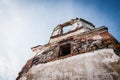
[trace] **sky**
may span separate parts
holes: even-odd
[[[97,28],[104,25],[104,26],[108,27],[110,33],[120,42],[120,35],[119,37],[120,31],[120,24],[119,20],[120,10],[120,1],[118,0],[0,0],[0,80],[13,80],[17,77],[18,73],[29,58],[33,55],[34,55],[31,50],[31,46],[32,47],[39,45],[43,45],[49,42],[49,36],[50,38],[53,28],[57,26],[55,25],[61,24],[72,19],[76,18],[76,17],[85,19],[89,21],[94,24]]]

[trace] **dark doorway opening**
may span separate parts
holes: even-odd
[[[60,56],[64,56],[70,54],[71,52],[71,44],[69,43],[61,46],[60,47]]]

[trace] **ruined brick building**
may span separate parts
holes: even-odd
[[[55,27],[48,43],[44,45],[39,45],[31,48],[35,55],[34,57],[27,61],[26,65],[23,67],[17,78],[17,80],[63,80],[109,80],[120,80],[120,55],[120,45],[118,41],[108,32],[108,28],[104,26],[98,27],[100,28],[95,28],[95,26],[91,23],[81,18],[76,18],[62,24],[57,25],[57,27]],[[47,70],[49,64],[49,67],[48,72],[43,69],[41,69],[45,66]],[[52,70],[53,66],[56,66],[54,70],[50,72],[49,70]],[[65,60],[67,63],[67,59],[70,59],[67,64],[65,64]],[[81,56],[83,56],[86,58],[82,59],[84,58],[81,59]],[[109,64],[106,64],[105,61],[108,61]],[[76,60],[72,59],[74,57],[76,57]],[[76,67],[78,71],[78,72],[75,71]],[[70,30],[68,30],[67,27],[69,27]],[[72,66],[78,64],[80,65],[74,66]],[[70,67],[69,69],[65,67]],[[56,72],[54,72],[58,70],[60,71]],[[80,58],[78,58],[77,59],[78,55]],[[91,71],[88,69],[92,69]],[[66,30],[66,28],[67,29],[67,33]],[[78,68],[77,66],[78,66],[80,67]],[[36,71],[36,72],[34,71],[35,69]],[[43,71],[44,73],[44,74],[42,73]],[[87,62],[85,61],[88,60]],[[65,70],[63,69],[66,68]],[[98,66],[99,64],[99,68]],[[93,69],[93,73],[92,71]],[[48,73],[48,77],[47,75]]]

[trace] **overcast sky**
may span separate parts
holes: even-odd
[[[92,23],[97,27],[103,26],[104,25],[108,27],[109,28],[109,32],[119,41],[120,41],[120,24],[119,20],[120,12],[120,1],[118,0],[0,0],[0,80],[15,80],[16,76],[30,56],[32,55],[32,52],[30,48],[37,45],[43,45],[47,43],[54,27],[57,25],[70,20],[76,18],[76,17],[85,19],[91,22]]]

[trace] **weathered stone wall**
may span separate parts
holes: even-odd
[[[51,62],[44,64],[39,64],[31,67],[28,72],[23,75],[19,80],[120,80],[120,57],[115,54],[113,49],[100,49],[98,50],[79,55],[74,56],[59,60],[52,62]]]
[[[53,43],[49,43],[43,46],[40,46],[36,47],[33,49],[36,54],[33,58],[29,60],[23,68],[21,72],[19,74],[19,78],[18,76],[17,80],[23,75],[28,72],[31,67],[36,65],[46,63],[51,61],[55,61],[56,60],[65,58],[75,55],[81,54],[92,51],[100,49],[109,48],[114,49],[117,55],[120,55],[120,45],[116,39],[110,34],[109,33],[105,27],[101,27],[91,31],[83,33],[84,34],[78,34],[74,36],[70,36],[66,38],[66,37],[62,39],[59,41]],[[71,53],[67,55],[63,56],[58,55],[60,54],[60,46],[63,45],[68,44],[66,43],[70,43],[71,45]]]
[[[77,53],[75,54],[79,53],[79,54],[92,51],[95,50],[101,49],[104,48],[114,48],[114,47],[117,43],[117,41],[109,34],[107,30],[104,30],[104,33],[103,31],[103,29],[101,34],[99,30],[99,34],[98,32],[91,32],[90,34],[80,35],[70,37],[66,39],[64,39],[58,42],[59,43],[54,43],[54,46],[50,47],[48,46],[52,45],[51,44],[46,47],[49,47],[48,49],[44,51],[40,54],[39,53],[38,51],[38,54],[40,55],[37,55],[34,57],[33,62],[34,64],[43,63],[44,63],[53,59],[61,57],[60,55],[59,57],[59,50],[61,45],[69,43],[71,44],[71,53]],[[44,47],[43,49],[45,49]],[[69,55],[71,55],[70,53]]]

